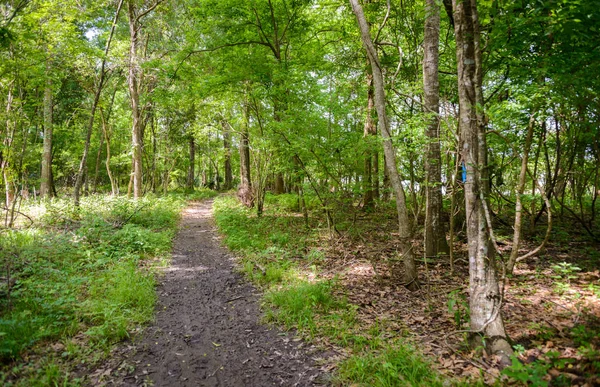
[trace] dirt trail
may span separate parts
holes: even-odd
[[[156,322],[145,331],[142,338],[135,339],[133,350],[126,351],[130,355],[118,366],[128,374],[112,381],[111,385],[138,386],[143,385],[166,386],[311,386],[323,383],[324,375],[315,364],[316,350],[293,338],[293,333],[285,333],[260,324],[259,296],[255,288],[233,270],[234,263],[231,254],[220,245],[212,219],[212,201],[195,204],[185,210],[174,245],[172,264],[160,280]]]

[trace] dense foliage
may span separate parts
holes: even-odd
[[[153,319],[156,296],[154,286],[155,281],[153,268],[163,265],[168,255],[183,200],[174,198],[147,198],[136,202],[123,198],[90,197],[85,199],[77,211],[65,200],[56,200],[24,209],[34,214],[34,227],[3,232],[0,247],[8,278],[2,289],[2,312],[0,316],[0,360],[4,363],[18,358],[25,349],[37,348],[43,352],[44,343],[59,341],[63,360],[76,360],[83,355],[97,353],[96,358],[113,344],[129,336],[134,328]],[[44,373],[56,366],[50,359],[49,364],[30,364],[31,369],[16,370],[1,374],[3,385],[11,385],[12,377],[24,372],[18,383],[25,385],[43,378]],[[48,385],[58,384],[60,373],[55,381],[47,380]]]
[[[309,260],[313,233],[324,228],[331,241],[363,237],[359,252],[385,242],[387,248],[366,258],[382,257],[396,283],[415,291],[428,287],[430,263],[445,265],[449,276],[460,271],[466,242],[471,248],[467,260],[491,265],[471,275],[466,319],[472,346],[484,346],[490,336],[504,338],[504,364],[511,354],[500,311],[508,279],[526,264],[555,274],[573,267],[589,272],[598,266],[600,170],[600,10],[593,1],[577,0],[514,1],[248,0],[10,0],[0,3],[0,172],[2,183],[2,237],[0,357],[10,360],[37,342],[85,330],[93,340],[110,342],[126,336],[130,325],[150,319],[152,277],[137,273],[141,260],[167,252],[179,203],[165,198],[171,190],[193,192],[200,187],[221,190],[236,189],[244,210],[227,200],[219,210],[219,223],[231,248],[249,254],[243,269],[259,283],[289,283],[296,264],[272,258],[289,255]],[[283,293],[268,293],[267,302],[284,305],[287,297],[315,297],[314,305],[276,312],[273,319],[314,332],[313,308],[338,316],[343,300],[326,297],[334,282],[296,285]],[[120,307],[133,302],[118,289],[131,275],[139,291],[135,308]],[[281,231],[264,235],[268,223],[296,229],[293,239]],[[486,295],[474,288],[483,272],[491,293]],[[267,216],[273,204],[295,215]],[[365,218],[381,223],[382,227],[360,228]],[[368,354],[361,365],[366,371],[376,360]],[[397,357],[396,349],[379,351],[382,357]],[[252,210],[257,216],[254,226],[245,224]]]

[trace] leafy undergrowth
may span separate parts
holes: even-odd
[[[136,201],[120,198],[94,196],[83,199],[80,209],[75,209],[69,201],[55,200],[23,208],[22,212],[33,214],[33,227],[3,231],[1,240],[2,266],[9,274],[0,287],[0,384],[7,386],[40,386],[79,385],[82,381],[76,377],[86,365],[98,361],[109,352],[113,344],[128,337],[132,331],[153,318],[155,300],[155,268],[164,264],[169,254],[183,199],[175,197],[149,197]]]
[[[196,189],[192,192],[186,191],[177,191],[170,193],[171,196],[178,197],[183,200],[192,201],[201,201],[213,198],[219,195],[220,192],[206,188],[199,188],[201,189]]]
[[[574,248],[573,238],[549,244],[544,255],[519,264],[506,286],[503,313],[507,331],[513,341],[516,355],[513,365],[501,372],[494,357],[476,357],[466,345],[462,330],[468,328],[468,267],[464,255],[466,248],[464,241],[459,241],[453,246],[458,258],[451,273],[446,257],[420,262],[421,290],[412,293],[405,289],[391,273],[398,273],[396,218],[390,203],[382,203],[374,213],[352,208],[336,212],[336,228],[341,233],[332,235],[322,213],[315,210],[310,215],[308,230],[297,206],[297,198],[292,195],[268,196],[264,216],[258,219],[252,211],[241,207],[234,198],[225,197],[215,200],[215,214],[226,245],[241,255],[241,267],[248,277],[265,288],[266,319],[298,330],[303,335],[339,354],[333,361],[338,362],[334,384],[369,386],[438,385],[443,379],[445,384],[526,384],[538,386],[599,385],[600,355],[600,275],[594,265],[578,268],[577,262],[598,262],[596,248],[579,240]],[[416,253],[421,255],[421,245],[415,240]]]
[[[269,196],[266,201],[267,206],[263,217],[257,217],[252,211],[241,206],[235,198],[224,196],[215,200],[214,207],[217,226],[224,235],[224,243],[239,255],[241,270],[252,280],[265,289],[264,303],[266,320],[293,329],[313,341],[339,353],[339,365],[330,364],[325,367],[339,366],[332,382],[336,385],[389,386],[442,386],[442,377],[408,340],[396,340],[395,330],[398,326],[394,318],[383,317],[371,324],[366,324],[357,313],[360,307],[350,302],[344,293],[344,286],[340,279],[319,269],[327,259],[320,247],[321,242],[319,224],[312,224],[310,229],[306,228],[303,218],[294,212],[296,198],[292,195]]]

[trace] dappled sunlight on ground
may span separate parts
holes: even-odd
[[[392,234],[383,235],[384,226],[378,225],[375,233],[370,234],[368,244],[360,234],[355,237],[331,237],[324,231],[321,235],[321,244],[327,245],[326,257],[319,265],[321,279],[338,278],[341,284],[340,296],[357,306],[357,317],[360,322],[359,330],[364,331],[375,325],[384,329],[386,337],[404,337],[415,345],[419,351],[436,360],[435,366],[448,375],[477,377],[482,374],[489,383],[499,376],[496,357],[477,358],[466,345],[464,329],[468,329],[468,267],[463,255],[464,243],[457,243],[455,250],[458,254],[455,264],[455,272],[451,275],[447,257],[429,261],[427,273],[422,262],[419,267],[421,290],[412,293],[400,285],[401,281],[391,275],[401,264],[396,258],[396,242]],[[522,263],[517,268],[514,276],[506,281],[504,306],[502,311],[509,337],[524,350],[522,360],[544,359],[548,352],[557,351],[559,357],[576,364],[569,371],[550,369],[549,374],[554,378],[564,373],[573,383],[580,382],[582,386],[586,381],[581,375],[590,374],[591,361],[583,357],[571,334],[573,330],[598,332],[597,322],[600,318],[600,276],[597,271],[571,273],[572,278],[557,279],[557,273],[547,265],[542,269]],[[600,381],[586,380],[589,385]],[[421,246],[414,245],[418,255]]]

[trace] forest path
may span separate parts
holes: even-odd
[[[135,340],[133,350],[128,351],[128,358],[121,363],[120,369],[129,368],[128,375],[112,381],[111,385],[138,386],[142,385],[165,386],[271,386],[275,385],[294,386],[313,386],[323,374],[315,365],[315,348],[305,348],[302,342],[294,339],[292,333],[285,333],[260,324],[259,296],[255,288],[234,271],[234,261],[229,251],[221,247],[212,217],[212,200],[193,204],[184,210],[178,233],[174,242],[173,257],[171,264],[159,280],[156,322]]]

